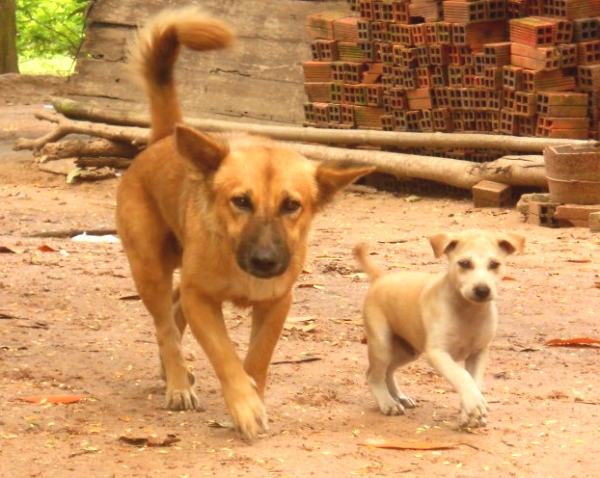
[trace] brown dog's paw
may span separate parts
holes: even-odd
[[[266,410],[257,390],[254,380],[250,379],[243,387],[236,387],[236,390],[231,389],[224,393],[229,410],[234,422],[235,428],[241,435],[243,439],[251,441],[258,437],[259,434],[264,433],[268,430],[268,423]]]
[[[236,430],[238,431],[244,440],[251,441],[255,439],[261,434],[267,432],[268,428],[268,421],[265,407],[259,399],[258,403],[249,404],[245,407],[239,407],[239,410],[235,413],[234,420]],[[233,410],[231,415],[234,415]]]
[[[193,389],[175,389],[177,390],[168,391],[165,400],[166,400],[165,405],[167,409],[174,410],[193,410],[199,407],[199,400]]]

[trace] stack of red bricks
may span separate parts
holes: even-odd
[[[405,131],[475,132],[576,139],[600,139],[600,0],[349,0],[350,11],[317,14],[307,18],[307,29],[312,40],[312,60],[303,63],[306,95],[305,118],[309,126],[333,128],[359,128]]]

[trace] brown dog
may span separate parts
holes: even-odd
[[[193,388],[193,376],[187,372],[180,344],[186,322],[206,353],[220,380],[225,400],[237,428],[245,438],[251,439],[266,428],[267,419],[263,402],[268,366],[292,301],[292,287],[302,269],[307,249],[307,238],[313,215],[331,201],[336,192],[372,170],[368,168],[335,169],[309,160],[273,141],[248,135],[206,135],[180,124],[182,118],[173,79],[173,70],[181,45],[199,51],[226,47],[232,40],[232,32],[219,21],[205,16],[195,8],[162,12],[141,31],[131,50],[133,68],[149,96],[151,113],[151,145],[135,159],[121,181],[117,194],[117,227],[142,301],[154,319],[159,350],[166,382],[166,406],[171,409],[194,409],[200,402]],[[243,307],[252,307],[252,323],[249,348],[244,363],[240,359],[227,335],[221,306],[226,300]],[[180,286],[173,302],[173,273],[180,266],[181,270]]]

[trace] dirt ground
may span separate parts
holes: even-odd
[[[382,192],[362,185],[351,188],[315,222],[306,271],[300,278],[289,322],[274,357],[267,397],[270,431],[251,445],[243,441],[231,430],[220,426],[229,420],[216,379],[200,347],[189,336],[185,342],[186,355],[197,382],[203,408],[196,412],[171,412],[163,409],[164,387],[157,374],[157,356],[151,321],[138,300],[125,300],[135,292],[120,244],[75,242],[68,238],[31,236],[38,233],[113,228],[114,192],[118,179],[67,185],[64,177],[41,172],[29,152],[12,152],[15,137],[38,137],[50,128],[32,117],[57,86],[0,90],[0,246],[13,252],[0,253],[0,477],[177,477],[218,476],[331,477],[353,476],[552,477],[597,477],[600,448],[600,404],[599,347],[545,347],[547,339],[600,336],[600,237],[583,228],[551,229],[525,223],[515,209],[475,209],[468,197],[409,200],[404,194]],[[491,408],[488,427],[464,432],[456,429],[459,396],[421,359],[397,373],[406,393],[418,400],[418,407],[401,417],[385,417],[379,413],[365,383],[366,351],[360,319],[361,302],[368,285],[351,256],[351,247],[359,241],[367,241],[386,270],[442,271],[445,260],[435,260],[425,237],[433,233],[474,227],[520,232],[529,238],[525,254],[510,257],[498,301],[500,324],[486,372],[486,395]],[[231,336],[243,355],[250,327],[246,312],[228,309],[226,316]],[[367,439],[451,444],[449,449],[427,450],[382,449],[361,445]],[[31,404],[20,399],[40,394],[57,395],[79,394],[89,397],[73,404]]]

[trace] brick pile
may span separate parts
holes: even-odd
[[[600,139],[600,0],[348,0],[349,8],[346,12],[332,11],[310,16],[307,20],[307,29],[312,41],[312,60],[303,63],[307,101],[305,105],[306,125],[324,128],[359,128],[409,132],[472,132],[573,139]]]

